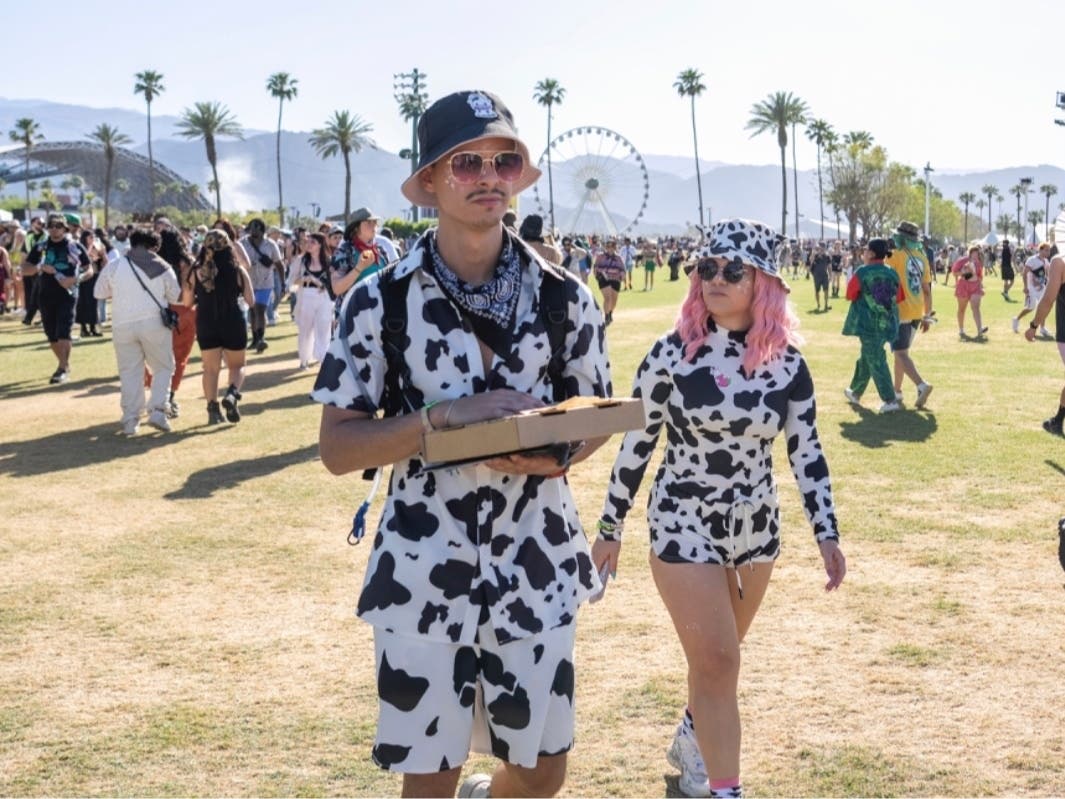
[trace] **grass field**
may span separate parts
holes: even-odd
[[[302,796],[398,794],[400,778],[377,770],[368,759],[376,712],[370,629],[351,615],[370,545],[345,545],[352,513],[368,486],[357,477],[333,478],[317,460],[318,408],[306,399],[314,376],[296,371],[295,330],[285,315],[266,354],[252,357],[240,425],[207,427],[196,360],[189,366],[174,433],[119,437],[118,389],[110,338],[75,343],[70,384],[48,387],[55,364],[41,334],[7,318],[0,325],[0,795]],[[912,352],[935,391],[927,411],[880,416],[850,408],[841,393],[851,374],[858,341],[838,335],[847,302],[815,315],[810,282],[796,280],[793,295],[807,341],[803,348],[818,386],[820,432],[831,467],[849,574],[839,593],[825,596],[816,547],[803,517],[781,441],[777,446],[785,547],[763,608],[745,644],[741,689],[745,788],[753,796],[1065,796],[1065,579],[1056,558],[1056,520],[1065,513],[1065,442],[1040,430],[1061,388],[1063,369],[1052,342],[1027,343],[1008,328],[1017,307],[994,293],[991,278],[984,312],[992,331],[986,344],[958,342],[952,290],[937,289],[938,329],[920,337]],[[564,795],[661,796],[676,792],[675,776],[663,757],[686,692],[684,660],[647,571],[644,486],[628,530],[620,572],[603,602],[582,612],[578,631],[577,674],[578,732]],[[615,387],[621,394],[651,341],[671,325],[683,284],[663,282],[653,293],[624,292],[609,335]],[[586,525],[597,519],[617,439],[570,475]]]

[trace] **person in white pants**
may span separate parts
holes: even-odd
[[[328,248],[323,234],[314,233],[306,237],[306,251],[289,264],[289,290],[297,294],[297,299],[294,318],[298,329],[297,346],[300,370],[307,369],[311,361],[320,362],[325,355],[331,338],[334,302],[326,289],[330,279],[326,253]]]
[[[154,376],[148,408],[148,425],[167,433],[171,428],[165,412],[171,376],[175,367],[171,330],[162,323],[161,309],[179,300],[180,292],[177,277],[167,263],[154,252],[160,247],[160,237],[152,231],[135,231],[130,238],[130,250],[126,255],[107,264],[100,273],[94,289],[96,299],[112,299],[112,337],[115,350],[121,387],[122,431],[127,436],[136,435],[145,405],[144,370],[146,363]]]

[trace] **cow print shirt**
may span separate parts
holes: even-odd
[[[745,347],[745,334],[713,328],[691,363],[685,361],[682,339],[673,331],[658,340],[638,368],[632,396],[644,398],[648,428],[627,433],[613,467],[603,521],[620,525],[629,511],[664,424],[667,429],[667,447],[648,499],[648,523],[652,536],[664,539],[684,530],[709,535],[721,552],[728,552],[728,531],[709,529],[740,505],[750,503],[755,509],[755,523],[776,534],[779,529],[776,487],[772,474],[773,439],[784,429],[790,463],[803,498],[804,509],[818,542],[838,538],[828,467],[817,434],[814,386],[802,354],[791,347],[747,378],[741,370]],[[606,533],[603,538],[615,539],[618,535]]]
[[[397,632],[452,643],[473,644],[478,624],[490,619],[500,644],[573,622],[579,604],[600,589],[567,480],[504,474],[479,464],[426,472],[417,456],[395,465],[356,613],[371,624]],[[528,393],[549,404],[554,400],[548,371],[549,341],[539,310],[539,288],[544,264],[532,251],[522,276],[512,347],[505,358],[496,353],[486,375],[474,331],[429,272],[422,268],[426,242],[424,236],[396,266],[396,279],[412,272],[407,298],[409,343],[404,352],[411,380],[401,386],[406,407],[415,411],[430,401],[441,402],[504,387]],[[324,360],[311,398],[336,407],[372,414],[379,409],[387,366],[382,348],[383,303],[377,274],[353,287],[342,310],[350,336],[336,335]],[[611,387],[602,316],[588,288],[567,275],[566,367],[563,373],[568,395],[610,396]],[[353,372],[343,351],[349,349]]]

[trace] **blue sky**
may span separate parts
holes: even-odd
[[[366,3],[323,0],[300,3],[189,0],[149,5],[127,1],[62,4],[58,29],[21,20],[26,3],[0,0],[6,19],[28,35],[5,36],[6,75],[0,94],[10,98],[39,98],[98,107],[143,108],[132,92],[133,74],[148,67],[164,73],[166,90],[153,106],[155,113],[176,114],[196,100],[222,100],[246,127],[270,130],[276,125],[277,106],[263,89],[268,74],[285,70],[299,79],[299,97],[285,108],[285,129],[309,131],[337,109],[348,109],[374,124],[377,143],[393,152],[409,145],[410,127],[397,116],[392,75],[416,67],[427,73],[430,98],[463,88],[494,89],[510,106],[533,153],[546,146],[546,114],[532,99],[533,84],[545,77],[557,78],[568,92],[555,113],[555,132],[590,123],[615,129],[645,153],[691,155],[690,108],[671,88],[678,72],[690,66],[704,72],[707,91],[696,103],[702,158],[731,163],[775,163],[778,155],[774,136],[751,138],[744,128],[751,105],[775,90],[792,91],[840,131],[868,129],[895,159],[918,167],[929,161],[939,170],[1047,163],[1065,166],[1065,127],[1055,126],[1055,92],[1065,90],[1059,47],[1065,26],[1065,1],[1017,0],[1006,4],[977,0],[821,0],[805,3],[659,0],[655,2],[555,0],[510,5],[454,0],[447,2]],[[798,150],[799,168],[814,167],[815,148],[803,138]]]

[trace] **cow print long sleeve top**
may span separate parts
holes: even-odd
[[[747,378],[741,369],[745,348],[745,334],[711,328],[707,339],[690,363],[683,359],[683,344],[676,331],[659,338],[638,368],[632,394],[644,400],[649,426],[626,434],[612,471],[603,519],[620,527],[631,506],[664,425],[667,432],[667,447],[648,499],[648,525],[656,552],[666,560],[735,564],[746,559],[735,557],[732,524],[737,508],[745,506],[752,511],[754,529],[769,535],[760,553],[765,560],[777,556],[779,520],[776,486],[772,474],[772,444],[783,429],[790,463],[802,495],[804,509],[818,542],[838,538],[828,467],[817,435],[814,386],[802,354],[791,347]],[[692,543],[697,537],[705,551],[702,558]]]

